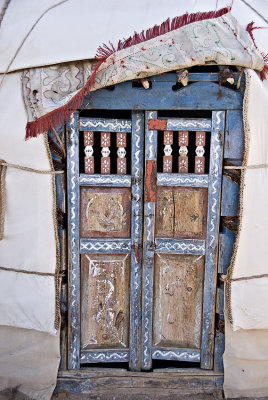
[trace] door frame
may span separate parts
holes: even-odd
[[[217,74],[191,74],[195,75],[194,80],[199,84],[195,84],[195,88],[184,88],[183,90],[190,90],[193,94],[193,98],[192,105],[187,103],[182,104],[182,98],[178,99],[177,92],[171,93],[167,100],[167,108],[172,109],[188,110],[192,108],[196,105],[198,109],[208,109],[212,110],[218,92],[218,85],[213,82],[217,82]],[[73,301],[74,297],[78,294],[76,282],[79,288],[76,259],[74,250],[78,245],[78,238],[74,235],[72,239],[72,244],[69,238],[69,258],[73,267],[70,271],[70,282],[68,306],[69,310],[68,329],[69,341],[73,343],[69,355],[70,363],[72,359],[76,366],[73,368],[79,368],[78,362],[78,353],[76,340],[80,328],[76,319],[71,321],[70,314],[71,307],[73,310],[73,315],[79,315],[79,311]],[[136,108],[144,109],[143,99],[149,96],[146,91],[136,90],[139,95],[140,103],[138,106],[136,97],[120,99],[122,92],[128,88],[131,89],[131,81],[126,83],[117,85],[119,89],[115,101],[111,102],[111,98],[115,99],[115,93],[104,90],[100,91],[91,103],[86,107],[89,109],[99,109],[104,107],[108,109],[125,109]],[[240,92],[236,92],[227,88],[223,88],[223,97],[217,104],[217,108],[223,110],[241,110],[242,106],[242,97]],[[163,104],[161,101],[161,96],[157,96],[157,90],[152,94],[149,100],[152,109],[163,109]],[[168,80],[164,76],[158,80],[155,76],[153,81],[159,84],[157,89],[161,86],[170,87]],[[76,223],[77,211],[72,201],[70,201],[69,207],[70,214],[74,212],[76,216],[71,223]],[[77,173],[75,164],[69,162],[68,167],[68,171],[72,171],[72,173]],[[72,193],[77,194],[77,188],[70,178],[70,184],[72,188]],[[70,123],[74,127],[77,122],[71,120]],[[70,232],[74,225],[69,225]],[[89,103],[86,97],[84,104]],[[162,87],[159,94],[163,91]]]

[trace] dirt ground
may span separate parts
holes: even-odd
[[[163,400],[222,400],[224,399],[222,391],[215,391],[214,393],[208,394],[193,394],[187,395],[178,393],[177,395],[171,394],[163,395],[160,393],[152,397],[152,395],[148,396],[143,394],[139,395],[139,394],[130,395],[122,394],[91,394],[71,394],[61,393],[53,395],[51,400],[91,400]],[[0,400],[31,400],[26,396],[20,393],[15,389],[12,391],[5,391],[0,393]],[[268,397],[257,398],[253,397],[249,398],[244,398],[244,397],[239,400],[268,400]]]

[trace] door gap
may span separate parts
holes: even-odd
[[[168,360],[153,360],[152,367],[153,370],[164,369],[185,369],[200,368],[200,363],[192,362],[187,362]]]

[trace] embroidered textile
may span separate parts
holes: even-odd
[[[248,32],[241,28],[234,17],[229,13],[217,18],[194,22],[149,40],[116,52],[103,61],[96,72],[94,64],[87,62],[73,63],[27,70],[23,72],[23,93],[29,121],[27,132],[27,137],[33,137],[55,125],[65,122],[71,112],[82,103],[84,95],[83,88],[93,71],[96,73],[93,85],[90,89],[94,90],[137,78],[141,78],[170,71],[213,62],[224,65],[234,65],[246,67],[261,71],[264,66],[263,56],[256,48]],[[47,118],[43,116],[50,113]],[[41,120],[35,121],[42,116]]]

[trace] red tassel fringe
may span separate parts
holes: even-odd
[[[139,33],[135,32],[133,36],[132,36],[127,39],[119,40],[117,47],[116,49],[110,41],[109,46],[104,44],[97,49],[96,58],[100,60],[105,59],[117,51],[125,49],[129,47],[149,40],[169,32],[187,25],[194,22],[213,18],[217,18],[227,13],[231,10],[231,7],[226,7],[217,11],[203,12],[194,13],[190,14],[186,13],[180,17],[176,17],[171,20],[169,18],[160,25],[155,25],[154,27],[147,30]]]
[[[91,88],[94,86],[96,74],[101,65],[105,60],[98,62],[94,70],[84,86],[70,101],[63,106],[52,111],[37,119],[36,121],[28,122],[26,126],[26,140],[30,138],[37,137],[38,135],[47,131],[51,128],[57,125],[60,125],[67,122],[72,112],[76,111],[83,102],[85,96],[90,93]]]
[[[117,50],[110,42],[110,47],[106,45],[98,48],[96,58],[99,61],[85,85],[66,105],[52,111],[32,122],[28,122],[26,126],[26,140],[30,138],[36,137],[40,134],[47,131],[53,127],[67,122],[72,112],[76,111],[83,102],[85,95],[90,94],[90,89],[94,86],[96,74],[102,63],[112,54],[119,50],[124,49],[136,44],[144,42],[194,22],[213,18],[217,18],[227,13],[231,10],[231,7],[226,7],[217,11],[205,12],[201,12],[190,14],[187,13],[179,17],[176,17],[171,20],[169,18],[160,25],[156,25],[152,28],[140,33],[135,32],[133,36],[118,42]]]
[[[260,76],[262,81],[266,79],[266,75],[268,74],[268,54],[262,53],[260,54],[262,55],[264,62],[264,67],[262,71],[260,72]],[[258,29],[266,29],[268,28],[260,27],[253,27],[254,23],[253,21],[248,24],[246,29],[250,36],[257,50],[259,48],[257,47],[253,33],[253,30]]]

